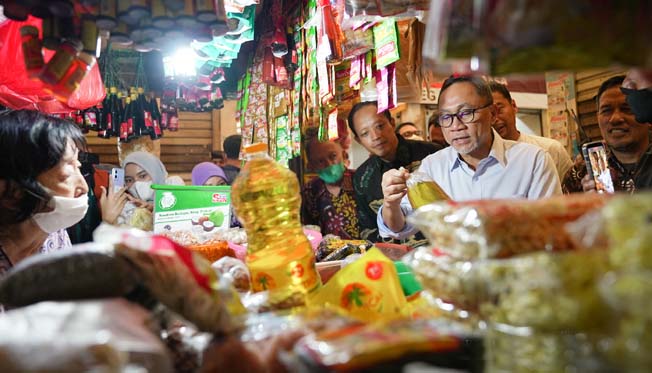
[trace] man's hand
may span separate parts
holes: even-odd
[[[121,213],[128,199],[128,196],[124,187],[114,192],[113,179],[109,177],[109,188],[108,193],[104,186],[101,186],[102,194],[100,198],[101,216],[104,222],[115,225],[118,217]]]
[[[385,207],[395,207],[400,206],[400,202],[407,192],[406,182],[410,172],[402,168],[400,169],[391,169],[383,174],[381,184]]]
[[[595,192],[596,190],[596,186],[595,182],[591,176],[587,173],[588,174],[584,176],[581,181],[582,187],[584,192]]]
[[[402,230],[405,225],[405,217],[401,209],[400,204],[401,200],[407,192],[406,180],[409,176],[409,172],[402,168],[397,170],[393,169],[388,171],[383,174],[381,185],[384,199],[383,204],[382,217],[385,224],[388,228],[394,232],[398,232]]]

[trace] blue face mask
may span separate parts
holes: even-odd
[[[337,163],[318,171],[317,173],[320,179],[322,179],[325,183],[330,184],[336,183],[342,179],[345,169],[343,163]]]

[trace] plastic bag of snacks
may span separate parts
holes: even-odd
[[[594,346],[592,338],[583,333],[551,333],[539,332],[531,328],[489,323],[485,339],[486,370],[492,372],[539,372],[543,373],[570,372],[612,372],[617,370],[606,365],[598,350]]]
[[[418,209],[408,217],[408,221],[418,227],[433,245],[452,257],[469,260],[508,257],[518,254],[536,251],[561,251],[577,249],[577,244],[564,229],[565,224],[596,208],[603,206],[608,198],[597,194],[577,194],[535,201],[525,200],[485,200],[462,202],[446,202],[431,204]]]
[[[231,257],[222,257],[222,258],[213,263],[211,266],[217,273],[220,278],[230,281],[236,289],[241,292],[246,292],[251,290],[251,282],[249,270],[244,262],[238,259]]]
[[[219,280],[207,260],[198,254],[193,252],[163,236],[157,236],[138,230],[126,230],[103,225],[94,232],[94,240],[113,244],[117,253],[126,259],[136,268],[148,290],[162,303],[196,325],[200,330],[216,333],[229,333],[239,328],[239,323],[231,316],[243,313],[244,309],[235,290],[230,284]]]
[[[610,260],[613,266],[619,269],[652,269],[652,193],[642,193],[630,196],[618,196],[608,203],[603,210],[608,235],[611,248]]]
[[[564,253],[536,253],[503,260],[497,260],[489,265],[490,269],[486,280],[491,288],[490,292],[497,295],[495,300],[482,304],[481,312],[487,315],[491,321],[512,325],[532,327],[539,331],[588,330],[600,328],[610,320],[612,314],[600,296],[598,285],[599,280],[609,269],[608,256],[605,251],[595,250]]]
[[[466,338],[468,330],[448,321],[422,319],[418,320],[402,319],[387,323],[355,324],[311,334],[301,339],[294,347],[294,351],[306,361],[317,367],[316,371],[354,371],[382,366],[389,371],[401,371],[400,365],[392,365],[391,363],[411,355],[419,355],[419,361],[432,359],[439,366],[475,371],[481,371],[482,359],[482,349],[480,340],[475,338]]]
[[[328,306],[338,307],[346,311],[351,316],[368,321],[373,320],[390,319],[403,316],[407,302],[400,283],[394,263],[385,256],[377,248],[373,248],[357,260],[341,269],[320,289],[308,297],[307,304],[308,308]]]
[[[0,314],[0,356],[0,372],[71,372],[94,371],[119,372],[140,368],[144,371],[155,372],[173,372],[168,352],[150,328],[150,313],[144,309],[123,299],[100,300],[69,302],[44,302]]]
[[[352,254],[359,253],[364,253],[372,247],[372,243],[365,240],[344,240],[337,236],[326,235],[319,244],[316,254],[316,258],[317,262],[340,260]]]
[[[139,281],[138,275],[131,267],[127,261],[117,255],[111,245],[92,243],[74,245],[74,249],[32,256],[17,264],[0,282],[0,303],[7,308],[24,306],[47,300],[68,300],[113,297],[119,297],[127,294],[135,288]]]

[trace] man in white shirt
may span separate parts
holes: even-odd
[[[515,100],[513,100],[509,91],[505,85],[494,81],[490,81],[489,86],[492,92],[493,99],[497,112],[493,127],[503,139],[533,144],[545,150],[552,158],[561,181],[564,177],[573,164],[569,154],[560,142],[549,138],[522,133],[517,129],[516,122],[516,114],[518,111]]]
[[[510,198],[536,199],[561,194],[560,182],[551,157],[543,150],[534,145],[502,139],[492,128],[496,113],[490,88],[482,78],[464,76],[449,78],[443,83],[439,98],[440,122],[446,141],[452,146],[426,157],[418,170],[427,174],[454,200],[459,201],[479,199]],[[406,197],[406,181],[409,175],[408,171],[393,169],[384,173],[382,180],[383,204],[379,210],[377,222],[381,236],[399,239],[404,236],[413,234],[417,229],[406,223],[405,217],[413,210]]]

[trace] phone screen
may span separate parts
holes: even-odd
[[[586,162],[587,171],[592,177],[595,183],[597,192],[608,193],[614,193],[615,191],[608,163],[607,153],[604,144],[601,142],[595,142],[583,145],[583,155]]]
[[[111,176],[113,183],[113,188],[114,192],[115,192],[121,189],[124,185],[124,170],[120,168],[113,168],[111,172]]]

